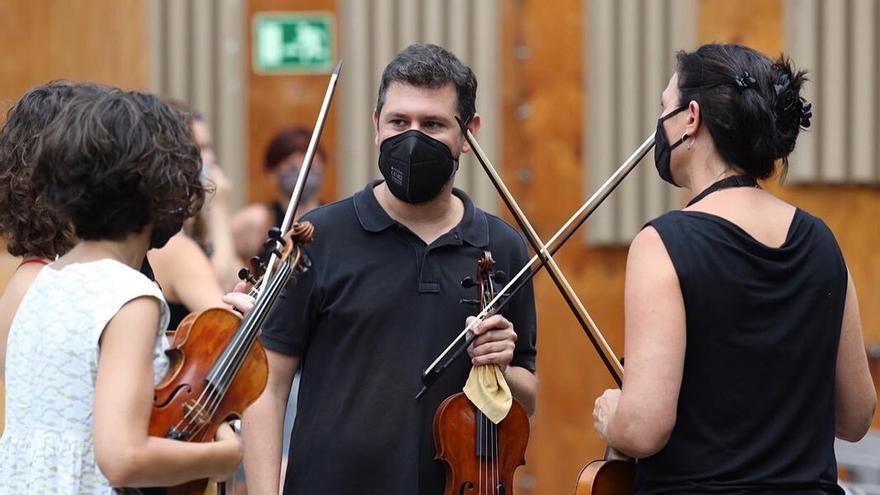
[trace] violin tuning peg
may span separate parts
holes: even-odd
[[[238,278],[244,281],[248,282],[252,284],[256,284],[257,280],[249,270],[243,267],[238,273]]]
[[[274,239],[276,240],[281,238],[281,231],[279,227],[273,227],[268,230],[268,236],[270,239]]]
[[[258,256],[254,256],[250,259],[250,263],[252,267],[255,272],[259,272],[262,264],[261,258]]]
[[[468,276],[463,279],[462,279],[460,283],[463,288],[471,288],[475,287],[476,284],[473,279],[469,276]]]

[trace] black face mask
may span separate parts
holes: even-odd
[[[658,173],[663,180],[679,188],[672,177],[671,168],[671,154],[673,150],[687,139],[689,135],[685,134],[679,140],[674,143],[670,144],[666,135],[663,123],[666,120],[688,108],[688,105],[683,105],[662,116],[658,119],[657,128],[655,134],[654,159],[656,168]]]
[[[170,239],[172,237],[180,231],[183,225],[182,220],[178,223],[169,227],[164,227],[156,226],[151,233],[149,249],[160,249],[165,246]]]
[[[458,160],[453,157],[450,149],[443,143],[417,130],[413,129],[386,139],[380,144],[379,167],[389,189],[396,198],[408,203],[422,203],[435,198],[458,168]]]

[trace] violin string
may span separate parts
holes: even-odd
[[[500,479],[499,439],[499,434],[498,425],[493,425],[494,439],[494,449],[495,469],[496,475],[495,480],[493,484],[496,488],[496,493],[499,485]]]
[[[254,332],[256,325],[249,325],[242,331],[237,331],[227,348],[233,348],[232,352],[224,352],[216,366],[219,371],[219,385],[225,389],[227,384],[240,369],[243,362],[243,357],[250,353],[251,346],[243,345],[242,341],[246,342],[253,341],[251,337]],[[193,408],[175,425],[175,429],[193,436],[196,432],[192,428],[200,429],[200,423],[197,419],[200,411],[208,411],[207,417],[212,419],[225,395],[225,390],[220,390],[209,384],[204,387]],[[289,264],[286,260],[277,274],[273,278],[269,292],[278,289],[278,281],[284,278],[289,272]],[[254,308],[259,312],[265,312],[264,308]],[[244,323],[255,320],[253,318],[248,318]]]
[[[229,347],[233,349],[223,363],[218,363],[220,379],[222,390],[218,391],[209,403],[207,407],[210,416],[213,417],[229,386],[243,365],[247,356],[253,348],[259,328],[254,322],[262,321],[263,317],[272,307],[268,304],[262,304],[254,308],[248,318],[243,322],[241,331],[237,332]],[[291,272],[289,258],[284,261],[265,292],[267,296],[275,294],[283,287]]]

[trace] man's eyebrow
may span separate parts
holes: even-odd
[[[426,115],[416,115],[417,119],[424,120],[438,121],[449,122],[454,120],[445,115],[441,114],[428,114]],[[394,118],[409,119],[413,117],[411,115],[396,111],[393,111],[386,114],[386,118]]]

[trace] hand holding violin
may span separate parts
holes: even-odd
[[[512,323],[500,315],[496,314],[487,318],[474,327],[472,331],[477,337],[468,349],[468,353],[472,359],[472,364],[476,366],[490,364],[497,364],[503,373],[513,358],[517,336]],[[466,322],[469,326],[474,317],[469,317]]]

